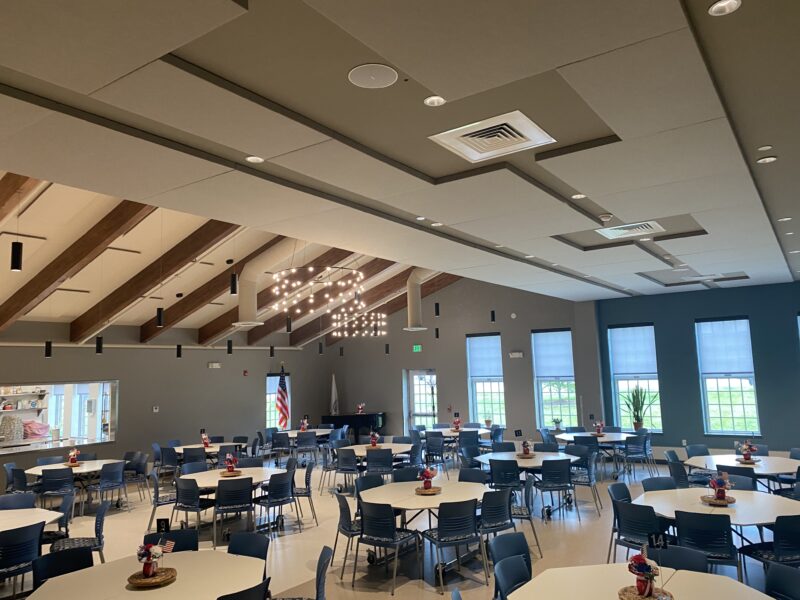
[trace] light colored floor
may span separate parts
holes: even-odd
[[[318,493],[319,474],[318,470],[314,475],[314,498],[319,524],[315,525],[306,500],[301,500],[304,513],[302,534],[298,528],[293,513],[287,510],[285,514],[286,529],[272,539],[267,566],[273,596],[304,596],[313,598],[316,561],[323,545],[333,546],[338,518],[338,505],[329,492]],[[604,506],[601,517],[597,517],[588,488],[578,488],[578,498],[582,521],[578,521],[574,509],[555,513],[552,520],[546,523],[537,517],[535,524],[545,557],[537,559],[534,551],[534,576],[547,568],[605,563],[611,524],[611,510],[605,483],[599,485]],[[326,590],[328,598],[350,600],[363,597],[365,593],[389,597],[391,575],[385,576],[383,566],[367,565],[366,551],[362,549],[355,581],[355,588],[351,587],[353,559],[351,551],[343,581],[340,576],[344,547],[343,542],[338,545],[332,569],[328,573]],[[105,558],[109,561],[134,554],[145,532],[151,509],[148,500],[140,501],[132,485],[129,490],[132,511],[112,509],[107,517],[105,529]],[[403,557],[399,564],[395,597],[399,599],[426,597],[433,599],[439,597],[429,545],[425,550],[424,581],[420,580],[413,553]],[[461,573],[449,572],[445,578],[446,594],[457,587],[467,600],[488,600],[493,593],[483,584],[483,574],[479,560],[473,560],[464,564]],[[70,530],[72,537],[93,536],[94,517],[88,515],[84,517],[76,516]],[[759,564],[751,562],[748,569],[750,585],[762,589],[763,577]],[[211,549],[211,526],[203,526],[201,530],[201,547]],[[531,548],[535,548],[529,524],[518,521],[518,530],[524,532]],[[641,487],[637,481],[629,481],[633,498],[641,493]],[[244,530],[243,520],[224,525],[234,531]],[[170,507],[160,507],[156,517],[169,517]],[[422,529],[427,525],[427,519],[418,518],[412,525]],[[735,577],[735,570],[724,567],[719,572]],[[10,592],[9,586],[0,586],[0,596]],[[624,562],[625,554],[621,549],[617,559]],[[537,512],[541,505],[540,496],[536,502]],[[301,485],[301,473],[297,474],[297,482]],[[223,541],[217,551],[225,551]],[[451,470],[451,477],[456,478],[458,473]],[[91,598],[91,590],[87,590],[87,597]]]

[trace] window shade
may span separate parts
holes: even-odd
[[[611,370],[613,374],[657,374],[657,361],[653,326],[644,326],[612,328],[608,330]]]
[[[571,331],[559,331],[555,332],[543,332],[533,333],[534,373],[536,377],[574,377],[574,374]]]
[[[467,337],[467,344],[468,373],[470,377],[503,377],[502,362],[501,340],[499,335],[492,335],[486,336]]]
[[[696,323],[696,334],[698,351],[701,373],[750,373],[754,371],[751,347],[749,324],[747,319],[701,322]]]

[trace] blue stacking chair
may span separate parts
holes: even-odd
[[[494,565],[497,585],[501,600],[508,600],[508,596],[513,592],[531,580],[531,572],[527,565],[523,556],[515,555],[503,559]]]

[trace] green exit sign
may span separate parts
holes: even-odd
[[[412,351],[415,353],[420,353],[423,351],[423,347],[422,344],[414,344],[412,347]]]

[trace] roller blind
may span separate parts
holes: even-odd
[[[503,377],[502,363],[501,339],[499,335],[487,335],[481,336],[467,337],[467,347],[468,373],[470,377]]]
[[[554,332],[533,332],[534,373],[536,377],[574,377],[574,372],[572,346],[572,336],[571,331],[558,331]]]
[[[654,327],[650,325],[642,326],[612,328],[608,330],[611,370],[614,375],[627,374],[657,374],[657,363],[654,332]]]
[[[700,368],[702,373],[750,373],[754,371],[751,346],[749,323],[747,319],[703,322],[696,322],[696,334]]]

